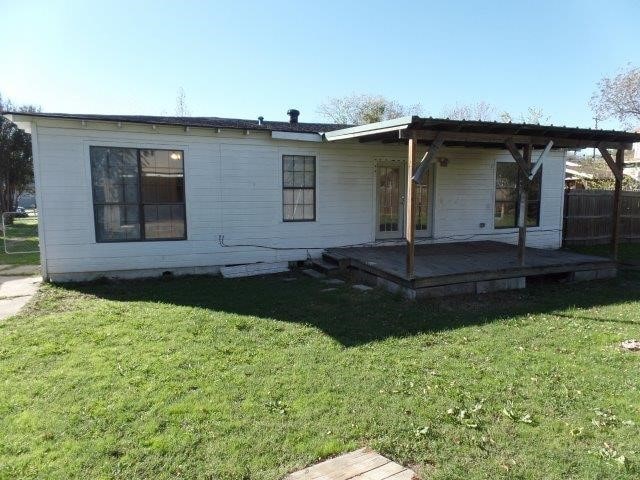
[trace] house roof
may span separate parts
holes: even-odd
[[[413,134],[419,134],[419,142],[428,144],[440,134],[444,136],[446,145],[451,145],[504,147],[504,139],[511,138],[516,144],[532,143],[534,147],[544,147],[550,139],[554,141],[554,147],[574,149],[601,146],[608,148],[631,148],[631,144],[640,142],[640,133],[622,131],[524,123],[445,119],[428,117],[410,116],[358,126],[327,123],[291,123],[287,121],[264,121],[217,117],[183,117],[161,116],[50,113],[4,112],[9,117],[67,119],[91,121],[114,122],[193,127],[322,134],[329,141],[348,139],[358,139],[362,142],[381,141],[385,143],[404,142]]]
[[[522,123],[445,119],[428,117],[408,116],[387,121],[335,130],[325,132],[326,140],[333,141],[358,138],[361,142],[378,141],[388,143],[405,141],[414,134],[423,143],[429,143],[440,135],[447,145],[484,146],[503,146],[506,139],[512,139],[516,143],[531,143],[536,147],[544,147],[550,139],[554,141],[554,146],[560,148],[582,148],[596,146],[601,143],[605,146],[612,148],[623,145],[628,149],[633,142],[640,142],[640,134],[626,131],[588,129],[584,128]]]
[[[41,118],[63,119],[131,123],[158,125],[187,126],[192,127],[215,128],[290,132],[305,133],[316,133],[320,134],[327,131],[350,127],[352,125],[320,123],[291,123],[287,121],[269,121],[265,120],[260,123],[257,119],[255,120],[215,117],[183,117],[161,116],[126,115],[79,114],[61,113],[46,113],[4,112],[5,115]]]

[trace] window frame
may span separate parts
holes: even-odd
[[[280,157],[281,163],[281,192],[282,222],[287,223],[316,222],[317,218],[317,154],[291,153],[281,153]],[[294,187],[285,186],[285,157],[301,157],[305,158],[309,157],[313,158],[313,170],[314,178],[313,187],[300,187],[292,186]],[[284,192],[287,190],[299,190],[297,189],[308,190],[313,190],[313,209],[314,213],[313,218],[289,219],[285,218],[285,211]]]
[[[493,192],[493,226],[494,230],[518,229],[518,222],[520,206],[519,198],[521,185],[522,175],[517,163],[506,161],[496,161],[495,165],[493,183],[494,181]],[[516,179],[516,192],[515,209],[514,226],[496,226],[496,222],[495,211],[498,200],[496,200],[498,167],[499,164],[515,165],[517,174]],[[536,202],[538,206],[535,225],[526,225],[526,211],[525,214],[525,224],[526,228],[540,228],[542,205],[542,193],[543,167],[541,167],[534,178],[538,177],[540,182],[539,199],[532,201],[528,196],[526,208],[528,209],[530,204]],[[511,203],[506,201],[501,201],[501,203]]]
[[[99,145],[91,144],[89,147],[89,170],[91,190],[95,243],[128,243],[151,242],[184,241],[188,239],[188,227],[186,207],[186,185],[185,162],[185,153],[183,149],[179,148],[174,149],[166,148],[106,145]],[[171,152],[180,152],[182,156],[182,172],[183,178],[182,206],[184,221],[184,235],[181,237],[159,238],[146,238],[145,231],[145,226],[144,205],[180,205],[180,203],[147,203],[143,202],[142,182],[141,153],[142,150],[164,151]],[[138,196],[137,203],[126,204],[112,203],[96,203],[95,193],[93,186],[93,166],[91,156],[91,148],[107,148],[136,150],[136,159],[138,182]],[[99,240],[97,216],[96,213],[96,207],[106,205],[137,205],[139,221],[140,238],[134,239]]]

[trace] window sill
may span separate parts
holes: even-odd
[[[112,244],[129,243],[136,244],[145,243],[166,242],[170,242],[185,241],[189,238],[185,237],[183,238],[174,238],[152,239],[128,240],[117,240],[95,241],[95,244]]]

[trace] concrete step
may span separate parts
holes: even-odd
[[[324,274],[314,269],[303,269],[302,272],[303,274],[313,278],[324,278],[325,276]]]
[[[350,262],[349,258],[338,253],[330,252],[323,252],[322,259],[327,263],[333,264],[337,265],[340,269],[345,269],[349,266],[349,262]]]
[[[334,272],[339,270],[339,266],[337,264],[328,262],[323,259],[313,259],[312,262],[312,267],[317,270],[323,273],[329,273]]]

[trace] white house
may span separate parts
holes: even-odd
[[[319,256],[328,248],[398,242],[403,245],[408,231],[415,232],[415,243],[494,241],[517,244],[520,176],[513,152],[503,142],[513,138],[519,148],[527,141],[532,148],[529,165],[536,169],[526,201],[526,245],[554,250],[561,247],[565,148],[602,142],[620,145],[632,134],[540,126],[442,120],[411,117],[359,127],[298,122],[298,111],[292,110],[290,121],[241,120],[209,117],[184,118],[136,116],[12,113],[4,115],[32,133],[43,276],[52,281],[84,280],[101,276],[132,277],[170,273],[216,273],[222,266],[296,261]],[[407,132],[416,132],[414,158],[423,158],[424,174],[411,192],[416,228],[408,230],[406,207],[407,173]]]

